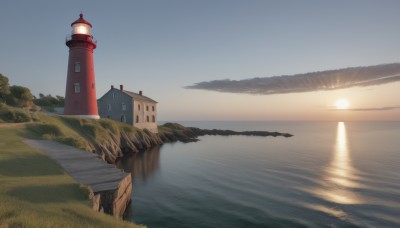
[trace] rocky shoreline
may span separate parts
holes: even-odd
[[[287,137],[291,137],[294,135],[287,133],[274,132],[262,131],[238,131],[240,132],[230,130],[226,130],[212,129],[212,130],[189,127],[189,129],[196,133],[198,137],[199,136],[208,135],[213,135],[228,136],[235,135],[254,136],[264,136],[262,137],[271,136],[275,137],[280,136]]]
[[[164,131],[160,132],[159,136],[163,142],[173,142],[177,141],[186,142],[195,142],[199,140],[197,137],[207,135],[231,136],[235,135],[254,136],[260,136],[264,137],[271,136],[275,137],[280,136],[287,137],[291,137],[294,135],[287,133],[274,132],[264,131],[234,131],[230,130],[210,129],[202,129],[194,127],[185,127],[181,125],[174,123],[167,123],[159,127],[161,129],[166,128],[170,131]]]
[[[96,151],[102,158],[110,163],[115,164],[116,160],[124,155],[124,153],[136,153],[150,148],[154,146],[178,141],[187,143],[190,142],[195,142],[199,140],[197,137],[207,135],[232,136],[237,135],[266,137],[268,136],[277,137],[279,136],[284,137],[292,137],[292,134],[286,133],[263,131],[239,131],[212,129],[212,130],[193,127],[185,127],[179,124],[173,123],[167,123],[158,127],[159,131],[158,134],[150,132],[146,129],[142,130],[138,130],[135,132],[126,132],[122,131],[117,134],[109,132],[110,136],[107,140],[103,141],[97,145],[94,145]]]

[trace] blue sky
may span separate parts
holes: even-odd
[[[237,119],[241,120],[316,119],[326,107],[321,107],[323,101],[313,101],[314,93],[300,94],[304,106],[292,105],[299,102],[297,94],[263,96],[228,94],[207,91],[187,90],[182,87],[199,82],[220,79],[242,80],[247,78],[294,74],[350,67],[399,62],[400,52],[400,1],[390,0],[377,1],[363,0],[323,1],[319,0],[289,1],[284,0],[274,1],[237,1],[233,0],[177,1],[19,1],[0,2],[0,73],[9,77],[10,83],[29,87],[35,95],[40,93],[64,96],[68,53],[68,49],[65,45],[65,36],[70,33],[70,25],[82,11],[93,26],[92,33],[99,43],[95,53],[95,67],[98,98],[112,85],[124,84],[126,89],[136,92],[142,89],[147,96],[159,101],[159,119],[170,120],[206,120]],[[352,102],[358,108],[365,108],[400,105],[384,97],[385,91],[397,91],[399,83],[389,84],[389,90],[382,86],[359,90],[343,90],[343,95],[337,92],[318,94],[325,98],[327,107],[344,95],[363,94],[381,97],[379,101],[372,103]],[[375,115],[370,119],[391,119],[400,113],[394,109],[390,115],[386,111]]]

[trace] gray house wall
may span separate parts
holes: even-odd
[[[156,133],[158,132],[157,125],[157,111],[156,102],[151,102],[151,99],[136,99],[122,91],[114,88],[111,89],[98,100],[98,108],[99,114],[101,118],[109,118],[113,120],[126,123],[141,129],[146,128],[152,132]],[[125,110],[123,110],[123,104],[125,104]],[[149,121],[147,121],[147,117],[149,117]],[[138,116],[138,121],[136,119]]]
[[[109,118],[118,121],[123,122],[121,118],[124,116],[126,121],[126,123],[133,124],[133,115],[132,98],[126,94],[116,89],[112,89],[107,92],[102,98],[98,100],[98,106],[99,114],[101,118]],[[123,102],[126,106],[126,110],[122,110],[122,106]],[[108,105],[111,109],[109,110]]]

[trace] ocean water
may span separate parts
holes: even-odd
[[[185,125],[211,129],[252,130],[261,130],[285,132],[295,134],[292,138],[276,137],[236,136],[201,136],[199,142],[166,144],[138,154],[124,157],[118,165],[132,174],[134,186],[131,209],[131,220],[139,224],[146,224],[149,228],[158,227],[400,227],[400,122],[180,122]]]

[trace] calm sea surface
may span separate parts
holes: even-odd
[[[228,122],[180,122],[186,126],[238,130],[261,130],[285,132],[294,134],[293,138],[275,137],[237,136],[205,136],[195,143],[180,143],[166,144],[143,153],[125,157],[119,165],[132,174],[134,186],[132,198],[131,219],[134,223],[145,224],[150,228],[159,227],[400,227],[400,122]]]

